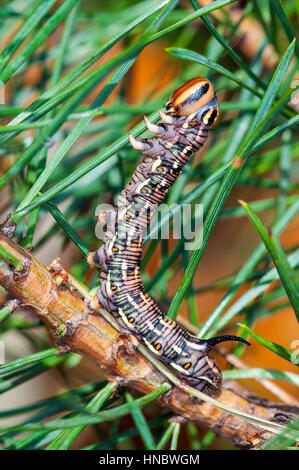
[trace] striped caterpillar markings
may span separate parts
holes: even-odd
[[[145,343],[147,347],[165,363],[171,366],[181,378],[185,378],[189,384],[206,393],[214,395],[219,392],[222,378],[220,369],[215,361],[209,354],[212,347],[219,342],[233,340],[246,342],[242,338],[226,335],[204,340],[191,335],[164,314],[150,296],[145,292],[141,278],[140,267],[142,252],[142,235],[149,225],[151,214],[156,210],[190,158],[204,143],[211,127],[217,120],[219,113],[217,98],[210,82],[204,78],[195,78],[186,82],[174,91],[171,98],[166,104],[166,112],[159,111],[162,122],[156,125],[145,118],[145,122],[148,128],[155,136],[149,139],[136,139],[130,135],[130,142],[134,148],[142,151],[146,158],[138,165],[130,181],[121,193],[114,211],[105,215],[105,219],[114,229],[106,232],[103,244],[93,256],[93,261],[101,267],[101,286],[97,293],[99,302],[103,307],[112,312],[119,321],[124,332],[132,334]]]

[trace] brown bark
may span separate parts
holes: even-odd
[[[0,236],[0,244],[19,259],[24,268],[22,272],[15,272],[12,266],[0,261],[0,284],[12,295],[31,307],[56,336],[68,330],[69,334],[63,335],[63,341],[70,349],[91,359],[110,377],[116,377],[124,381],[127,387],[144,394],[150,393],[167,380],[141,353],[128,354],[127,350],[119,348],[117,355],[114,347],[118,332],[101,316],[100,312],[91,311],[75,290],[69,287],[66,273],[55,269],[55,263],[48,269],[29,253],[15,243],[2,232]],[[187,419],[198,423],[212,430],[219,436],[230,439],[236,446],[254,449],[260,447],[263,442],[271,437],[270,433],[259,428],[206,402],[200,401],[177,387],[173,387],[168,393],[159,399],[160,405]],[[223,404],[263,419],[274,422],[284,424],[292,419],[299,412],[298,408],[275,404],[251,395],[235,382],[230,382],[225,385],[217,399]]]

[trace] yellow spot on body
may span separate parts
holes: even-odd
[[[174,362],[171,362],[170,365],[175,369],[181,373],[185,375],[190,375],[189,372],[188,373],[185,369]]]
[[[118,308],[118,312],[120,316],[124,322],[128,327],[132,329],[133,328],[132,324],[128,321],[128,319],[121,308]]]
[[[155,345],[155,348],[158,352],[161,348],[161,344],[159,343]]]
[[[193,121],[189,122],[189,125],[192,126],[197,126],[198,124],[198,122],[196,121]]]
[[[143,338],[144,343],[147,345],[147,346],[154,354],[159,355],[160,355],[160,354],[151,344],[147,339]]]
[[[193,114],[190,114],[185,122],[184,121],[183,128],[187,129],[189,126],[189,122],[192,121],[192,120],[194,117],[196,113],[191,113]]]
[[[136,320],[132,317],[130,319],[129,317],[129,322],[132,323]]]
[[[184,369],[189,369],[191,365],[191,363],[189,362],[185,364],[184,364],[183,368],[184,366]]]
[[[147,185],[150,181],[150,178],[147,179],[141,183],[136,187],[135,191],[137,194],[141,191],[143,187]]]

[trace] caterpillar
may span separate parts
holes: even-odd
[[[210,81],[205,78],[198,77],[187,81],[173,92],[170,100],[166,102],[166,112],[159,111],[162,122],[153,125],[145,116],[146,127],[156,135],[149,139],[136,139],[130,134],[129,139],[132,146],[143,153],[146,157],[137,167],[130,181],[120,194],[115,209],[107,213],[101,214],[101,219],[109,228],[105,235],[102,246],[92,254],[93,263],[99,265],[101,272],[101,285],[97,293],[98,302],[117,318],[124,333],[133,334],[150,349],[162,361],[175,370],[177,375],[199,390],[210,395],[216,395],[220,390],[222,379],[221,371],[215,360],[210,356],[211,349],[218,343],[225,341],[240,341],[249,345],[243,338],[231,335],[223,335],[208,339],[200,339],[190,334],[163,313],[155,302],[145,291],[141,278],[140,266],[142,253],[142,234],[149,224],[151,216],[158,207],[190,158],[205,142],[211,128],[215,123],[219,115],[218,101]]]

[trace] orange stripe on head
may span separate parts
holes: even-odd
[[[175,90],[172,95],[172,106],[175,113],[181,116],[187,116],[197,111],[201,108],[206,105],[213,100],[215,94],[212,85],[208,79],[199,77],[187,81]]]

